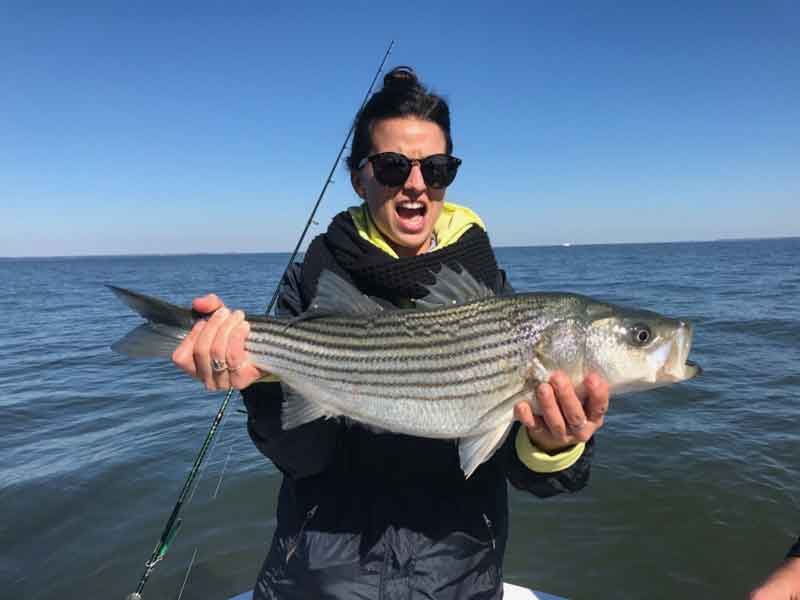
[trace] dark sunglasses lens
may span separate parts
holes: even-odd
[[[449,186],[455,178],[461,161],[457,158],[446,155],[434,155],[424,160],[421,165],[423,176],[426,182],[430,187],[438,189]]]
[[[389,186],[398,186],[403,184],[409,176],[411,166],[408,159],[402,155],[394,153],[382,153],[384,154],[375,155],[372,159],[374,173],[377,180],[384,185]]]

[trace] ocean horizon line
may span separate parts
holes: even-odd
[[[236,256],[259,255],[290,255],[292,251],[249,251],[239,250],[212,252],[205,251],[189,252],[113,252],[40,255],[6,255],[0,256],[0,261],[27,260],[107,258],[167,257],[196,256]],[[547,248],[560,248],[583,247],[651,245],[714,243],[793,240],[800,239],[800,234],[791,236],[757,237],[722,237],[710,239],[699,239],[659,241],[589,242],[570,242],[539,244],[520,244],[492,245],[496,249]]]

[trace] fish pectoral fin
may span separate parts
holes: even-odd
[[[181,328],[148,322],[138,326],[129,332],[122,338],[111,345],[111,350],[135,358],[170,358],[179,344],[188,332]]]
[[[282,409],[282,429],[287,430],[292,429],[320,418],[334,416],[320,404],[311,401],[299,393],[288,386],[282,383],[284,398]]]
[[[434,309],[439,307],[465,303],[471,301],[495,296],[494,292],[482,283],[476,280],[463,266],[456,264],[460,271],[459,272],[443,264],[438,273],[431,272],[435,280],[434,284],[429,286],[422,285],[429,291],[427,295],[420,299],[415,300],[415,307],[422,309]]]
[[[480,435],[460,438],[459,443],[459,454],[461,467],[467,479],[484,462],[490,458],[494,453],[503,443],[508,435],[513,422],[509,422],[500,424],[494,429]]]

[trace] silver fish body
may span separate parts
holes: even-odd
[[[306,315],[290,320],[249,315],[251,332],[245,344],[252,364],[279,377],[289,393],[283,408],[283,427],[289,429],[318,418],[343,416],[378,429],[424,437],[458,439],[462,467],[468,477],[504,440],[512,423],[514,404],[524,400],[535,405],[533,389],[556,369],[566,372],[577,387],[592,370],[606,378],[613,393],[646,389],[693,378],[700,370],[687,361],[692,335],[691,325],[646,311],[625,309],[575,294],[531,293],[495,297],[466,275],[443,269],[431,294],[436,300],[419,310],[385,311],[335,276],[326,272],[320,280],[319,295]],[[163,316],[169,309],[152,310],[152,298],[131,302],[128,291],[114,290],[149,320],[132,339],[119,341],[113,348],[135,356],[170,353],[193,321],[185,311],[165,324]],[[154,345],[150,336],[155,329],[162,338]],[[141,302],[150,302],[151,309],[141,309]]]

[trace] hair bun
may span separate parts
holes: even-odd
[[[384,76],[384,90],[402,90],[418,88],[420,84],[418,79],[412,67],[400,65],[394,68]]]

